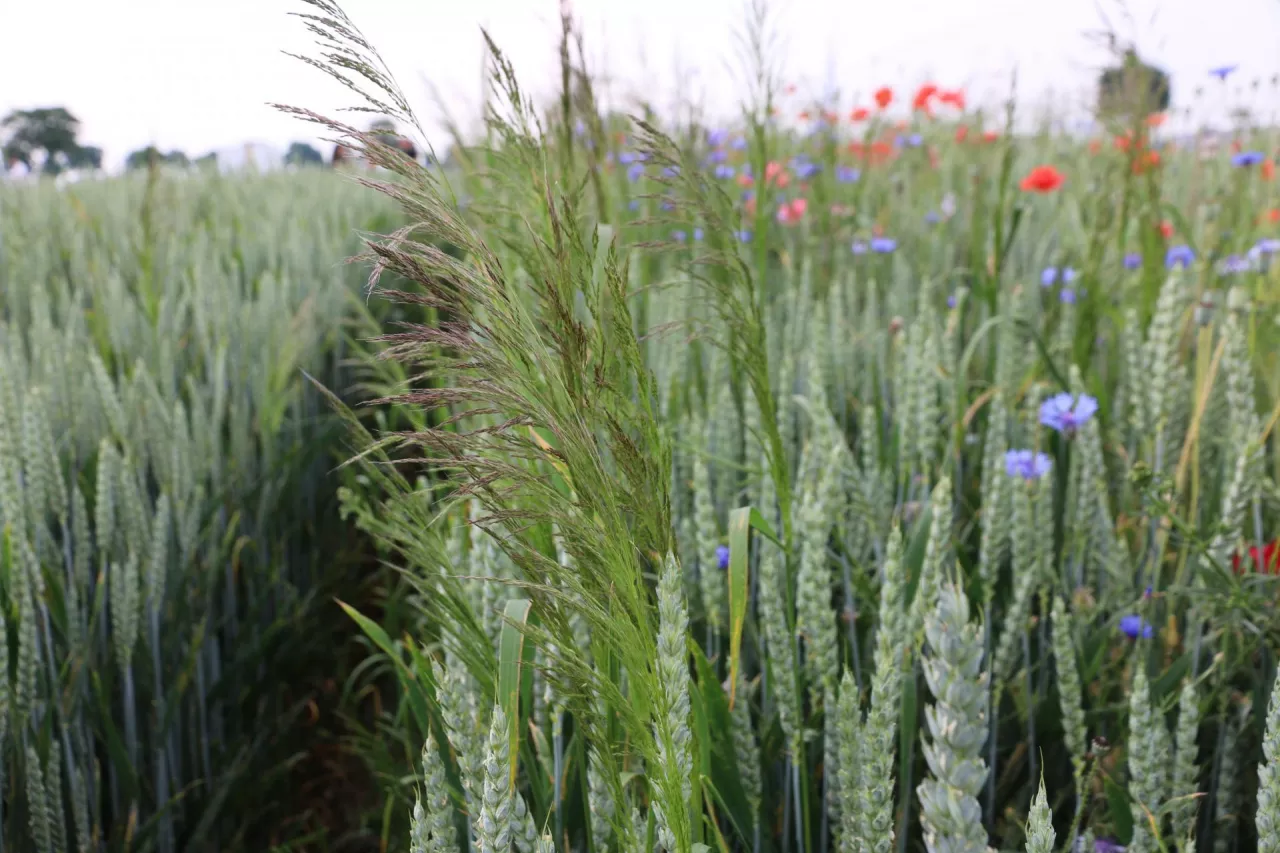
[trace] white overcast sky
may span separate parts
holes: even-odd
[[[844,93],[844,107],[882,83],[907,91],[925,79],[968,88],[971,101],[997,103],[1016,68],[1024,102],[1059,106],[1084,101],[1106,57],[1085,34],[1110,25],[1146,57],[1172,73],[1175,107],[1194,107],[1198,116],[1221,119],[1227,102],[1246,102],[1268,120],[1280,112],[1280,96],[1270,79],[1280,71],[1280,0],[899,0],[772,0],[773,18],[783,45],[784,79],[817,96],[832,82]],[[313,140],[316,130],[265,105],[273,100],[328,111],[353,103],[345,89],[281,51],[310,52],[310,36],[289,12],[308,8],[299,0],[0,0],[0,116],[13,108],[65,105],[83,121],[82,141],[104,147],[109,165],[146,143],[195,155],[253,140],[281,147],[293,139]],[[514,63],[526,90],[553,93],[556,82],[557,0],[345,0],[344,9],[382,53],[432,135],[439,126],[427,81],[443,92],[452,111],[465,120],[474,118],[481,87],[481,25],[486,26]],[[617,80],[616,93],[642,92],[661,105],[674,101],[678,68],[691,77],[691,87],[710,110],[731,115],[739,89],[730,73],[744,19],[745,0],[572,0],[597,66]],[[1240,65],[1225,92],[1206,70],[1224,64]]]

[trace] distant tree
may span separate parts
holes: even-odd
[[[15,110],[0,120],[3,142],[0,146],[0,153],[6,165],[21,163],[29,169],[39,167],[47,174],[55,174],[66,168],[100,168],[102,151],[98,148],[81,146],[78,141],[79,123],[75,116],[62,106],[26,110]]]
[[[186,154],[177,150],[163,153],[153,145],[132,152],[127,156],[125,164],[127,170],[147,168],[153,165],[173,165],[181,167],[186,167],[190,165],[190,161]]]
[[[1097,107],[1099,116],[1105,119],[1125,119],[1162,112],[1168,109],[1171,97],[1169,77],[1166,72],[1140,60],[1135,49],[1131,46],[1124,51],[1119,65],[1104,69],[1099,76],[1098,85]]]
[[[216,169],[218,164],[218,157],[217,152],[211,151],[197,158],[193,161],[193,165],[199,168],[209,168]]]
[[[302,142],[293,142],[289,147],[284,159],[286,164],[299,166],[314,165],[322,165],[324,161],[320,152],[309,144]]]
[[[79,146],[69,157],[69,168],[75,169],[98,170],[102,168],[102,149],[94,146]]]

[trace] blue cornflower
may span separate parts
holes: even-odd
[[[1124,256],[1123,261],[1124,268],[1128,270],[1136,270],[1141,266],[1142,260],[1141,256],[1136,253],[1129,253]]]
[[[800,180],[806,180],[812,177],[821,171],[820,165],[807,161],[796,160],[793,165],[796,175]]]
[[[679,166],[666,166],[662,171],[663,177],[672,178],[679,176],[680,172]]]
[[[954,309],[957,304],[957,298],[955,294],[950,294],[947,299],[947,305],[949,309]]]
[[[1126,848],[1111,839],[1101,838],[1096,838],[1094,845],[1095,848],[1094,853],[1125,853]]]
[[[751,231],[747,230],[738,230],[735,235],[740,242],[745,243],[750,242],[752,235]]]
[[[1047,267],[1042,272],[1040,281],[1042,287],[1050,287],[1058,280],[1058,269],[1054,267]]]
[[[1168,248],[1166,256],[1166,267],[1170,269],[1177,267],[1185,268],[1195,261],[1195,254],[1189,246],[1183,245],[1179,245]]]
[[[926,223],[931,225],[936,224],[940,221],[941,217],[940,214],[934,211],[930,211],[926,213],[924,218]]]
[[[701,241],[704,236],[704,232],[702,228],[695,228],[693,232],[693,239],[696,241]]]
[[[745,203],[751,201],[755,196],[754,190],[748,189],[742,192],[741,196],[741,200]]]
[[[675,210],[675,203],[669,200],[663,200],[660,205],[660,209],[667,212]]]
[[[707,140],[709,145],[717,148],[724,145],[728,138],[728,131],[721,129],[714,129],[708,132]]]
[[[1217,77],[1224,82],[1229,75],[1236,71],[1238,67],[1237,65],[1225,65],[1209,69],[1209,75]]]
[[[1082,393],[1078,398],[1069,393],[1063,392],[1050,397],[1042,403],[1039,413],[1039,422],[1043,425],[1064,434],[1071,435],[1094,416],[1098,409],[1098,401],[1093,397]]]
[[[1137,639],[1140,634],[1142,638],[1148,639],[1153,636],[1153,628],[1151,624],[1138,615],[1134,614],[1125,616],[1120,620],[1119,627],[1122,632],[1131,639]]]
[[[904,136],[898,136],[895,141],[898,147],[919,147],[923,141],[921,134],[911,134]]]
[[[624,151],[618,154],[618,162],[623,165],[629,165],[639,160],[638,155],[630,151]]]
[[[743,137],[739,136],[734,138],[730,143],[730,147],[739,151],[747,149],[747,140]]]
[[[1059,299],[1061,303],[1071,305],[1075,304],[1077,300],[1077,293],[1072,289],[1064,286],[1059,293]]]
[[[1049,472],[1052,466],[1052,462],[1049,456],[1042,452],[1034,452],[1030,450],[1011,450],[1005,453],[1006,471],[1009,476],[1017,476],[1029,481],[1039,479]]]
[[[1250,265],[1248,259],[1237,255],[1230,255],[1221,262],[1221,270],[1225,273],[1240,273],[1249,271]]]
[[[611,164],[615,162],[615,157],[614,152],[610,151],[606,152],[605,159],[606,163]]]
[[[721,570],[724,570],[728,568],[730,556],[730,551],[729,546],[721,545],[716,547],[716,554],[718,565]]]
[[[1265,255],[1280,252],[1280,239],[1274,238],[1264,238],[1259,241],[1255,247],[1259,253]]]
[[[628,180],[632,182],[638,181],[644,174],[644,164],[636,162],[628,167],[627,174]]]
[[[1064,267],[1061,272],[1061,279],[1064,284],[1070,284],[1074,282],[1078,276],[1078,272],[1073,268],[1069,267]]]
[[[727,164],[717,165],[714,171],[715,177],[719,179],[730,179],[734,177],[735,171],[733,167]]]
[[[710,152],[707,157],[707,163],[714,164],[724,163],[728,157],[728,153],[721,149],[717,149]]]
[[[866,243],[861,241],[854,241],[851,245],[851,250],[854,255],[863,255],[868,251],[868,247]]]
[[[677,229],[671,232],[671,236],[675,241],[679,242],[683,242],[687,239],[687,235],[685,231]]]
[[[897,248],[897,242],[895,239],[886,237],[875,237],[870,242],[870,247],[873,252],[884,254],[892,253]]]
[[[850,183],[857,182],[860,177],[860,171],[855,168],[841,165],[836,168],[836,180],[841,183]]]
[[[584,123],[580,118],[575,121],[574,132],[575,135],[580,137],[586,134],[586,127]]]
[[[629,210],[633,211],[637,211],[640,206],[640,201],[637,199],[632,199],[628,204]]]
[[[1250,167],[1262,163],[1265,158],[1265,153],[1258,151],[1246,151],[1235,154],[1232,158],[1232,165],[1236,167]]]

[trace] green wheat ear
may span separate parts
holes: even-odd
[[[1174,766],[1168,798],[1173,801],[1173,842],[1180,843],[1190,837],[1199,812],[1199,777],[1200,773],[1198,740],[1201,715],[1195,680],[1186,679],[1179,693],[1178,716],[1175,737]]]
[[[1255,824],[1258,835],[1258,853],[1277,853],[1280,849],[1280,763],[1280,675],[1272,686],[1268,707],[1262,751],[1264,760],[1258,765],[1258,794]]]
[[[662,775],[662,798],[658,801],[660,842],[670,851],[676,851],[678,840],[686,834],[671,823],[667,810],[660,808],[663,801],[682,805],[677,814],[683,815],[692,795],[693,756],[692,751],[692,731],[690,727],[690,682],[687,639],[688,617],[683,595],[681,569],[673,554],[669,554],[663,563],[658,588],[658,605],[659,625],[656,662],[657,682],[661,691],[662,715],[657,727],[658,756]],[[679,799],[672,798],[669,786],[671,780],[678,780]]]
[[[887,546],[884,580],[881,591],[870,708],[861,731],[861,743],[859,749],[860,775],[851,813],[856,819],[856,835],[860,848],[871,853],[887,853],[894,848],[894,773],[903,679],[909,653],[906,637],[906,616],[903,610],[902,591],[904,584],[902,558],[903,545],[900,529],[896,524],[892,528]]]
[[[419,798],[415,803],[412,819],[411,836],[414,853],[459,853],[453,814],[453,807],[446,776],[446,769],[433,735],[429,732],[421,754],[426,805]]]
[[[1064,736],[1073,762],[1079,774],[1086,760],[1087,744],[1087,735],[1081,687],[1074,640],[1072,621],[1061,596],[1055,596],[1052,609],[1051,636],[1055,668],[1059,685],[1058,689],[1063,722]]]
[[[1129,793],[1132,798],[1133,826],[1133,837],[1128,848],[1136,853],[1148,853],[1156,848],[1156,840],[1151,831],[1151,815],[1158,815],[1163,804],[1164,790],[1163,778],[1168,758],[1167,752],[1160,751],[1161,739],[1155,729],[1164,729],[1164,722],[1153,707],[1144,656],[1135,656],[1133,677],[1129,705],[1129,726],[1130,748],[1128,757]]]
[[[924,677],[935,702],[926,709],[928,739],[922,745],[930,775],[917,786],[927,846],[931,849],[983,853],[987,850],[987,838],[977,797],[989,772],[981,753],[987,737],[987,672],[983,671],[983,645],[980,625],[969,621],[969,602],[960,587],[950,584],[941,587],[935,609],[926,616],[925,631],[929,652],[923,662]]]
[[[1026,833],[1026,853],[1053,853],[1056,835],[1052,822],[1052,814],[1048,804],[1043,778],[1041,778],[1031,806]]]
[[[514,808],[510,780],[510,751],[507,720],[500,704],[494,704],[483,768],[484,776],[479,812],[475,819],[475,840],[477,849],[485,853],[510,853],[513,839],[513,825]]]

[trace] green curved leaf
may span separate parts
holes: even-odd
[[[767,538],[781,546],[781,542],[759,511],[753,507],[742,507],[729,512],[729,546],[730,552],[728,574],[730,621],[729,705],[732,709],[735,698],[742,637],[748,607],[750,530],[754,529]]]

